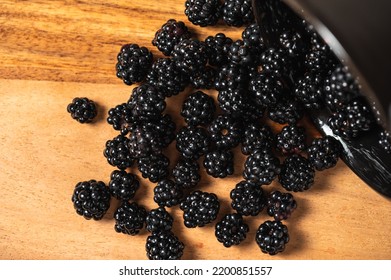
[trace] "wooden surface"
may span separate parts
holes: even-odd
[[[46,0],[12,1],[2,0],[0,4],[0,125],[0,172],[1,180],[0,259],[146,259],[144,246],[147,235],[145,231],[136,237],[115,233],[113,215],[117,204],[116,200],[102,221],[88,221],[76,214],[70,199],[76,182],[92,179],[102,180],[108,183],[110,174],[114,168],[108,165],[102,153],[106,141],[117,135],[105,121],[108,109],[128,99],[131,89],[115,77],[115,60],[122,43],[135,43],[149,47],[157,58],[159,53],[150,43],[156,30],[169,18],[185,21],[201,39],[221,31],[234,38],[239,38],[241,29],[221,26],[202,29],[189,24],[183,12],[184,1],[167,0],[155,1],[72,1]],[[214,223],[203,228],[189,229],[184,227],[179,207],[168,209],[175,218],[174,231],[185,244],[184,259],[391,259],[391,202],[374,192],[355,176],[343,163],[339,162],[336,168],[317,174],[312,189],[295,195],[299,207],[287,223],[291,238],[284,253],[271,257],[261,253],[254,241],[255,232],[260,223],[269,218],[264,212],[256,217],[245,217],[251,228],[247,238],[240,246],[226,249],[214,238]],[[237,156],[236,173],[227,179],[212,179],[203,173],[199,189],[217,194],[221,201],[220,217],[230,211],[229,192],[240,179],[244,157]],[[99,118],[92,124],[82,125],[71,119],[65,108],[75,96],[86,96],[96,101],[99,106]],[[141,186],[135,199],[149,209],[157,206],[152,202],[153,184],[140,178]],[[168,100],[168,113],[178,115],[180,105],[186,93]],[[175,155],[174,142],[165,153]],[[265,190],[282,189],[276,182]]]

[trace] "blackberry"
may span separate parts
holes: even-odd
[[[258,149],[248,156],[246,160],[244,165],[243,178],[253,183],[263,185],[268,185],[272,183],[272,182],[280,172],[281,168],[279,159],[273,155],[270,148],[266,148],[262,149]]]
[[[305,140],[306,140],[304,127],[293,124],[284,127],[280,132],[276,134],[276,146],[279,151],[284,154],[296,153],[300,153],[300,152],[305,150],[306,146]]]
[[[320,47],[315,47],[310,50],[305,56],[303,64],[306,72],[314,72],[319,73],[323,76],[329,74],[332,69],[338,64],[335,57],[330,49],[327,45],[323,45]]]
[[[173,221],[173,217],[166,211],[164,207],[158,207],[158,208],[150,210],[146,217],[146,228],[149,232],[164,231],[169,231],[172,229]]]
[[[262,188],[257,184],[247,181],[242,181],[236,184],[235,188],[231,190],[230,194],[231,202],[231,207],[235,210],[240,214],[246,216],[256,216],[265,208],[267,200],[266,201],[266,196]]]
[[[180,208],[183,212],[184,225],[189,228],[202,227],[210,223],[216,219],[220,208],[220,203],[216,194],[204,192],[198,190],[191,193],[182,200],[180,204]]]
[[[203,163],[207,173],[211,176],[215,178],[224,178],[228,176],[233,174],[234,170],[234,156],[232,152],[227,150],[217,150],[207,153],[205,156]]]
[[[134,121],[134,119],[132,113],[130,109],[127,105],[126,103],[122,103],[109,110],[108,113],[107,121],[115,130],[120,131],[122,135],[126,135],[129,131]]]
[[[267,48],[261,55],[260,59],[260,63],[262,67],[262,73],[270,73],[276,76],[281,77],[289,77],[291,74],[291,61],[287,55],[286,52],[281,49],[273,48]]]
[[[320,74],[315,72],[307,72],[303,78],[299,79],[295,86],[294,92],[294,96],[303,104],[305,108],[310,109],[320,109],[323,105],[323,87],[322,89],[323,80]]]
[[[189,21],[196,25],[203,27],[216,25],[220,17],[221,7],[219,0],[185,0],[185,15],[188,17]]]
[[[249,226],[244,222],[242,215],[235,213],[230,214],[226,214],[218,223],[217,222],[215,228],[215,235],[218,241],[224,245],[224,247],[230,247],[234,245],[238,245],[245,239],[247,234],[249,230]]]
[[[290,193],[282,193],[278,191],[274,191],[268,196],[267,203],[267,212],[269,216],[274,217],[275,221],[279,221],[287,219],[291,216],[292,212],[297,208],[297,204],[292,194]]]
[[[154,189],[154,201],[161,207],[171,207],[175,205],[179,204],[182,198],[183,194],[182,188],[173,181],[169,179],[163,179],[158,182]]]
[[[159,119],[166,106],[166,103],[164,99],[164,95],[160,92],[153,86],[148,84],[144,84],[134,88],[130,97],[127,103],[128,106],[131,110],[133,115],[136,119],[143,120]]]
[[[94,180],[90,180],[77,183],[72,196],[72,200],[74,208],[77,214],[82,216],[89,221],[91,219],[98,220],[102,219],[105,214],[110,206],[110,193],[107,187],[104,182]]]
[[[243,129],[242,128],[243,124],[233,118],[228,114],[223,114],[217,116],[208,127],[208,131],[209,131],[212,144],[214,144],[217,149],[230,149],[236,147],[241,141],[243,133]]]
[[[190,76],[190,84],[193,88],[198,89],[211,89],[214,87],[215,79],[217,71],[216,69],[209,66],[205,66],[204,69],[194,73]]]
[[[200,71],[206,66],[208,59],[208,51],[205,42],[200,41],[195,39],[184,39],[175,46],[172,52],[172,58],[175,63],[177,67],[187,74],[189,74]]]
[[[165,97],[170,97],[178,94],[184,90],[188,86],[189,82],[189,77],[178,68],[173,61],[169,58],[160,58],[153,63],[151,68],[148,73],[146,79],[146,83],[155,86],[157,90],[162,92]]]
[[[115,231],[119,233],[122,233],[130,235],[136,235],[144,228],[147,212],[144,207],[140,206],[135,202],[122,201],[121,205],[117,209],[114,214],[114,218],[116,223],[114,227]]]
[[[173,169],[172,173],[175,180],[176,184],[180,185],[182,188],[187,189],[195,187],[199,182],[201,178],[199,170],[199,164],[194,160],[190,159],[182,158],[177,163]]]
[[[110,165],[115,166],[122,170],[132,166],[134,162],[134,158],[131,155],[129,149],[129,139],[123,135],[119,135],[110,140],[108,140],[105,145],[105,148],[103,153],[107,160]]]
[[[126,85],[131,85],[135,83],[138,83],[144,80],[150,67],[151,67],[153,60],[153,56],[151,52],[145,47],[141,47],[136,44],[127,44],[122,46],[120,51],[117,56],[116,73],[118,78],[122,79]]]
[[[72,101],[67,107],[67,112],[71,114],[71,117],[80,123],[88,123],[92,121],[97,115],[97,110],[95,102],[85,97],[81,98],[77,97],[72,100]]]
[[[294,98],[288,96],[283,98],[276,104],[270,108],[267,112],[269,119],[280,124],[288,124],[293,125],[297,124],[300,119],[304,116],[304,108],[301,102],[296,101]]]
[[[256,233],[256,242],[259,247],[263,253],[271,255],[275,255],[279,253],[284,251],[286,245],[289,241],[289,236],[288,229],[282,222],[278,221],[266,221],[260,225]]]
[[[261,107],[270,107],[276,105],[285,93],[285,89],[280,78],[277,76],[275,76],[271,73],[260,73],[253,76],[250,81],[249,85],[249,89],[250,93],[254,96],[254,100],[257,105]]]
[[[224,21],[227,25],[236,27],[240,27],[244,25],[252,23],[254,19],[251,0],[226,0],[222,7],[222,16]]]
[[[304,191],[309,189],[313,185],[314,181],[315,171],[308,159],[300,155],[296,154],[292,154],[287,157],[282,164],[281,171],[279,175],[279,181],[283,188],[289,191],[298,192]]]
[[[300,33],[300,32],[289,30],[281,33],[279,37],[279,42],[281,47],[288,55],[289,56],[296,59],[300,59],[303,58],[305,51],[306,53],[307,45],[304,38],[303,37]]]
[[[316,170],[321,171],[330,168],[334,167],[337,163],[341,153],[342,149],[341,144],[334,138],[330,136],[324,136],[326,137],[314,139],[308,149],[307,148],[308,158],[309,161]]]
[[[143,121],[142,125],[146,130],[153,131],[157,135],[159,142],[160,140],[160,145],[162,148],[166,148],[175,139],[175,135],[176,125],[172,118],[170,114],[165,114],[161,116],[156,120],[144,122]]]
[[[143,123],[136,125],[132,129],[128,142],[128,147],[130,156],[136,159],[141,158],[148,157],[152,155],[160,154],[162,152],[163,144],[161,132],[157,129],[154,123],[146,122],[148,123]]]
[[[146,242],[146,252],[148,259],[153,260],[177,260],[181,258],[183,254],[184,245],[173,232],[169,231],[153,231],[151,235],[147,237]]]
[[[197,159],[208,152],[209,148],[209,144],[210,140],[207,132],[204,128],[200,127],[192,127],[186,126],[181,128],[178,132],[176,136],[176,147],[177,149],[183,157],[191,159]]]
[[[255,54],[251,47],[245,44],[243,40],[235,40],[231,45],[228,52],[228,57],[231,63],[237,64],[241,66],[241,67],[245,67],[255,65]]]
[[[219,68],[218,72],[215,79],[215,88],[220,91],[227,91],[239,88],[247,88],[249,80],[249,70],[236,64],[230,63]]]
[[[222,33],[218,33],[214,36],[208,36],[205,40],[209,54],[209,64],[212,66],[221,67],[226,64],[227,64],[229,60],[228,57],[228,53],[231,43],[232,45],[233,40]]]
[[[139,188],[139,182],[134,174],[127,172],[123,170],[114,170],[111,174],[110,178],[109,187],[110,192],[112,196],[120,200],[126,201],[132,199],[135,195],[136,192]]]
[[[183,103],[181,113],[181,115],[189,126],[207,125],[213,120],[216,109],[215,103],[213,98],[201,91],[196,91],[188,96]]]
[[[383,148],[386,153],[391,153],[391,140],[390,133],[387,131],[382,131],[380,134],[380,138],[379,143],[382,148]]]
[[[245,45],[249,46],[250,47],[255,50],[256,53],[262,52],[265,48],[265,44],[262,35],[260,26],[256,23],[252,23],[246,27],[242,33],[242,39]]]
[[[246,126],[243,135],[241,146],[241,150],[244,155],[249,155],[259,149],[270,148],[272,147],[274,135],[270,127],[266,125],[262,125],[259,123],[251,123]]]
[[[336,111],[346,106],[355,98],[359,95],[359,85],[356,79],[349,71],[350,70],[346,67],[341,66],[336,68],[331,74],[329,78],[324,81],[324,95],[325,101],[328,106],[332,111]]]
[[[182,40],[186,39],[190,39],[192,35],[183,21],[177,21],[174,19],[170,19],[162,25],[160,29],[156,31],[154,38],[152,41],[152,45],[157,47],[165,56],[170,56],[173,50],[175,45],[176,45]]]
[[[148,178],[151,182],[155,183],[162,179],[167,177],[168,175],[169,159],[163,154],[158,154],[156,155],[151,155],[151,156],[138,159],[138,169],[141,173],[143,178]]]

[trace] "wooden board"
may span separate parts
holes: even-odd
[[[113,170],[102,154],[105,142],[117,135],[105,121],[108,109],[128,100],[132,87],[125,86],[115,75],[115,60],[122,43],[137,43],[151,49],[156,57],[160,55],[151,43],[154,33],[166,20],[173,18],[186,22],[200,39],[218,32],[224,32],[233,38],[240,38],[241,29],[223,26],[201,28],[191,25],[183,13],[185,1],[163,0],[156,5],[156,1],[38,1],[4,1],[0,2],[0,105],[0,175],[1,180],[0,259],[146,259],[144,246],[147,235],[145,231],[136,237],[116,233],[112,216],[118,203],[113,200],[112,205],[104,219],[100,221],[87,221],[75,213],[70,199],[76,182],[92,179],[102,180],[108,183],[110,174]],[[339,162],[336,168],[317,173],[313,187],[307,192],[295,194],[299,207],[287,222],[291,238],[284,253],[271,257],[261,253],[254,240],[256,230],[260,223],[269,218],[264,212],[256,217],[245,217],[251,228],[246,240],[239,246],[226,249],[214,238],[214,223],[202,228],[188,229],[184,226],[179,207],[168,209],[175,218],[174,231],[185,244],[184,259],[391,259],[391,219],[391,202],[368,187],[348,169],[344,163]],[[222,202],[219,218],[230,211],[229,192],[241,178],[244,157],[236,150],[235,174],[226,179],[212,179],[203,172],[199,189],[217,194]],[[71,119],[65,108],[75,96],[87,96],[99,104],[99,116],[93,124],[83,125]],[[134,199],[149,209],[156,207],[152,199],[154,184],[140,178],[141,187]],[[180,105],[187,93],[169,99],[167,109],[170,114],[178,116]],[[174,143],[164,152],[173,158],[172,165],[177,157]],[[283,188],[276,182],[264,188],[268,191]],[[131,168],[136,174],[141,177],[136,168]],[[178,126],[184,124],[177,118]]]

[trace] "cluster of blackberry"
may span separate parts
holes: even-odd
[[[117,76],[127,85],[136,84],[128,101],[109,110],[107,121],[119,134],[107,142],[103,153],[109,164],[117,168],[112,174],[109,185],[92,180],[76,184],[72,200],[77,213],[88,219],[101,219],[109,208],[111,196],[122,202],[114,214],[116,231],[133,236],[145,228],[151,233],[145,242],[148,259],[179,259],[183,255],[184,245],[172,231],[173,218],[167,208],[178,206],[183,212],[183,223],[187,228],[202,227],[216,220],[220,209],[219,197],[197,189],[201,176],[200,164],[204,167],[207,174],[216,178],[224,178],[234,173],[234,148],[240,146],[242,153],[247,157],[243,169],[243,179],[229,192],[233,213],[226,213],[215,225],[215,237],[226,247],[238,245],[246,238],[249,227],[246,223],[247,216],[255,216],[265,209],[274,220],[262,222],[257,231],[255,240],[263,253],[274,255],[283,251],[289,239],[288,228],[282,221],[290,217],[298,205],[290,192],[302,192],[311,188],[314,182],[315,173],[335,166],[341,153],[340,143],[331,137],[316,138],[310,142],[301,121],[305,113],[304,109],[316,109],[326,105],[333,113],[328,124],[341,137],[356,137],[370,128],[373,121],[367,105],[360,97],[359,86],[346,67],[341,65],[321,38],[309,25],[288,12],[287,23],[275,22],[270,16],[265,16],[263,29],[255,23],[250,0],[229,0],[222,3],[217,0],[185,0],[185,13],[191,23],[204,27],[217,24],[220,19],[230,26],[244,26],[242,39],[235,41],[221,33],[208,37],[203,41],[195,39],[184,22],[170,19],[156,31],[152,43],[165,57],[154,60],[149,50],[136,44],[124,45],[117,56]],[[156,184],[153,200],[159,207],[148,211],[134,200],[140,184],[135,175],[126,171],[135,164],[143,177]],[[186,123],[179,129],[170,115],[166,113],[166,98],[179,94],[189,85],[195,90],[185,98],[180,114]],[[96,109],[89,99],[76,99],[67,109],[78,122],[89,122],[96,114]],[[173,170],[169,171],[170,159],[163,151],[174,141],[179,156]],[[285,192],[276,191],[268,192],[266,186],[270,184],[277,179]],[[279,131],[274,131],[266,124],[265,119],[283,126]],[[201,89],[217,89],[217,101]],[[281,2],[274,0],[275,9],[285,9]],[[270,34],[278,39],[271,43]],[[383,142],[390,144],[388,134]]]

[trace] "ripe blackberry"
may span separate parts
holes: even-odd
[[[176,125],[172,118],[170,114],[165,114],[161,116],[156,120],[143,122],[141,125],[146,129],[150,131],[154,131],[156,134],[160,143],[159,145],[163,148],[166,148],[175,139],[175,135]]]
[[[173,232],[169,231],[153,231],[151,235],[147,237],[146,242],[146,252],[148,259],[153,260],[178,260],[183,256],[184,245]]]
[[[183,21],[177,21],[174,19],[170,19],[162,25],[160,29],[156,31],[154,38],[152,41],[152,45],[157,47],[165,56],[170,56],[174,48],[174,46],[178,44],[181,40],[186,39],[190,39],[192,35]]]
[[[130,85],[140,82],[144,80],[150,67],[151,67],[153,60],[153,56],[151,52],[145,47],[140,47],[136,44],[127,44],[122,46],[120,51],[117,56],[116,73],[118,78],[122,79],[125,84]]]
[[[380,134],[379,145],[383,148],[386,153],[391,153],[391,140],[390,133],[387,131],[382,131]]]
[[[160,117],[166,106],[166,103],[164,99],[164,95],[160,92],[153,86],[148,84],[143,84],[134,88],[130,97],[127,103],[128,106],[132,112],[132,114],[136,119],[141,120],[146,120],[157,119]]]
[[[296,154],[292,154],[287,157],[282,164],[281,171],[279,175],[279,181],[283,188],[289,191],[297,192],[302,191],[308,190],[314,183],[315,171],[308,159],[300,155]]]
[[[128,141],[128,145],[129,153],[131,157],[136,159],[141,158],[148,157],[152,155],[160,154],[162,150],[164,142],[162,140],[162,136],[160,131],[156,128],[155,123],[151,122],[141,123],[133,127]]]
[[[202,227],[216,219],[220,208],[220,203],[216,194],[204,192],[198,190],[189,194],[186,198],[182,200],[180,204],[180,208],[183,212],[184,225],[189,228]]]
[[[178,68],[173,61],[169,58],[160,58],[153,63],[151,68],[148,73],[146,79],[146,83],[154,86],[157,90],[162,92],[165,97],[170,97],[178,94],[184,90],[188,86],[189,82],[189,77]]]
[[[144,227],[145,222],[147,214],[145,208],[139,205],[135,202],[122,201],[121,205],[117,209],[114,214],[114,218],[116,223],[114,227],[115,231],[119,233],[122,233],[130,235],[137,235]]]
[[[256,242],[260,248],[263,253],[271,255],[275,255],[279,253],[284,251],[286,245],[289,241],[289,236],[288,229],[282,222],[278,221],[266,221],[260,225],[256,233]]]
[[[275,76],[271,73],[260,73],[253,76],[250,81],[249,86],[249,90],[252,95],[257,106],[264,107],[271,107],[277,104],[282,97],[286,91],[279,76]]]
[[[221,6],[219,0],[185,0],[185,15],[188,17],[189,21],[196,25],[203,27],[216,25],[220,17],[221,11]]]
[[[250,46],[246,45],[245,44],[243,40],[235,40],[231,45],[228,52],[228,57],[231,63],[237,64],[241,66],[241,67],[254,66],[256,61],[256,57],[254,52],[251,48]]]
[[[243,124],[232,117],[228,114],[221,114],[216,117],[208,127],[208,130],[210,134],[211,143],[218,149],[230,149],[235,147],[241,142],[243,133]]]
[[[316,170],[321,171],[335,166],[337,163],[341,153],[341,145],[335,138],[328,136],[324,136],[326,137],[314,139],[310,145],[307,150],[308,155],[308,159],[312,165]]]
[[[337,64],[336,59],[329,47],[325,44],[324,46],[312,48],[305,56],[304,61],[304,67],[307,72],[315,72],[319,73],[324,76],[328,74]]]
[[[138,169],[141,173],[143,178],[148,178],[151,182],[155,183],[162,179],[167,177],[168,175],[168,169],[170,161],[169,160],[164,154],[158,154],[156,155],[152,155],[148,157],[140,158],[138,160]]]
[[[228,91],[233,89],[242,88],[247,88],[249,79],[249,70],[236,64],[230,63],[225,65],[224,65],[219,69],[215,79],[215,88],[220,91]]]
[[[273,155],[270,148],[265,148],[263,149],[258,149],[248,156],[245,162],[244,167],[243,176],[246,180],[256,184],[263,185],[268,185],[272,183],[272,182],[280,172],[281,168],[279,159]]]
[[[107,122],[116,130],[120,131],[122,135],[126,135],[129,131],[134,121],[134,119],[132,113],[130,109],[127,105],[126,103],[122,103],[109,110],[108,113]]]
[[[249,226],[244,222],[242,215],[235,213],[227,214],[216,224],[215,229],[215,235],[218,241],[228,248],[234,245],[238,245],[245,239],[247,234],[249,230]]]
[[[166,211],[164,207],[158,207],[158,208],[150,210],[147,215],[146,218],[146,228],[149,232],[164,231],[169,231],[172,229],[173,221],[173,217]]]
[[[262,73],[270,73],[276,76],[281,77],[289,77],[291,73],[291,61],[287,55],[286,52],[281,49],[273,48],[267,48],[261,55],[260,59],[260,63],[262,67]]]
[[[320,74],[315,72],[307,72],[303,78],[299,79],[295,86],[294,92],[294,96],[303,104],[305,108],[310,109],[320,109],[323,105],[323,90],[322,86],[323,84],[323,80]]]
[[[175,205],[179,204],[182,198],[183,194],[182,188],[173,181],[165,178],[165,179],[160,180],[154,189],[154,201],[161,207],[171,207]]]
[[[172,58],[175,63],[177,67],[187,74],[189,74],[200,71],[206,66],[208,59],[208,53],[206,43],[195,39],[184,39],[175,46],[172,52]]]
[[[107,160],[110,165],[115,166],[122,170],[132,166],[134,162],[134,159],[130,153],[129,148],[129,139],[123,135],[119,135],[110,140],[108,140],[105,145],[105,148],[103,153]]]
[[[265,44],[262,35],[260,26],[256,23],[252,23],[246,27],[242,33],[242,39],[245,45],[249,46],[250,47],[255,50],[255,53],[258,53],[264,50],[265,46]]]
[[[228,176],[233,174],[234,170],[234,156],[232,152],[228,150],[216,150],[210,152],[206,154],[203,162],[203,166],[205,167],[207,173],[211,176],[215,178],[224,178]]]
[[[188,96],[183,103],[181,111],[181,115],[189,126],[207,125],[213,120],[216,109],[215,103],[213,98],[201,91],[196,91]]]
[[[176,147],[177,149],[183,157],[191,159],[197,159],[208,152],[210,140],[207,132],[204,128],[200,127],[192,127],[186,126],[181,128],[178,132],[176,136]]]
[[[285,96],[287,97],[282,98],[279,102],[270,108],[267,113],[269,118],[273,121],[282,124],[286,124],[295,125],[303,117],[304,113],[304,109],[302,103],[297,101],[293,98],[289,96]]]
[[[177,163],[173,169],[172,173],[176,184],[180,185],[182,188],[187,189],[195,187],[199,182],[201,178],[199,170],[199,165],[196,160],[181,158]]]
[[[259,123],[251,123],[246,126],[243,135],[241,146],[241,150],[244,155],[249,155],[259,149],[263,150],[263,149],[272,147],[274,135],[270,127],[266,125],[262,125]]]
[[[209,64],[212,66],[220,67],[228,63],[228,53],[231,43],[232,45],[233,40],[231,38],[224,36],[226,35],[222,33],[218,33],[214,36],[209,36],[205,39],[205,43],[206,43],[209,55]]]
[[[95,102],[85,97],[81,98],[77,97],[72,100],[72,101],[67,107],[67,112],[70,113],[72,118],[76,120],[80,123],[88,123],[92,121],[97,115],[97,110]]]
[[[346,106],[355,98],[359,95],[359,85],[355,77],[352,75],[347,67],[339,66],[332,72],[329,78],[324,81],[324,95],[325,101],[328,106],[332,111],[336,111]]]
[[[136,192],[139,188],[139,182],[134,174],[127,172],[123,170],[114,170],[111,174],[110,178],[109,187],[110,192],[112,196],[120,200],[126,201],[132,199],[135,195]]]
[[[299,153],[305,150],[306,146],[305,140],[306,140],[304,127],[293,124],[284,127],[280,132],[276,134],[276,147],[282,154]]]
[[[214,87],[215,79],[217,71],[216,69],[209,66],[205,66],[204,69],[194,73],[190,76],[190,84],[193,88],[198,89],[211,89]]]
[[[222,16],[224,21],[227,25],[236,27],[240,27],[244,25],[252,23],[254,19],[251,0],[226,0],[222,7]]]
[[[281,48],[287,53],[289,57],[293,58],[297,62],[302,59],[303,59],[304,55],[308,48],[308,45],[303,37],[300,32],[296,31],[289,30],[282,32],[279,36],[279,43]]]
[[[98,220],[102,219],[105,214],[110,206],[110,193],[107,187],[104,182],[94,180],[90,180],[77,183],[72,196],[72,200],[74,208],[77,214],[82,216],[89,221],[91,219]]]
[[[266,196],[263,190],[260,185],[247,181],[242,181],[236,184],[235,188],[231,190],[230,194],[231,202],[231,207],[235,210],[240,214],[246,216],[255,216],[259,214],[263,210],[266,205],[267,199],[266,201]]]
[[[278,191],[274,191],[268,196],[267,203],[267,212],[269,216],[274,217],[275,221],[279,221],[287,219],[291,216],[292,212],[297,208],[297,204],[292,194],[290,193],[282,193]]]

